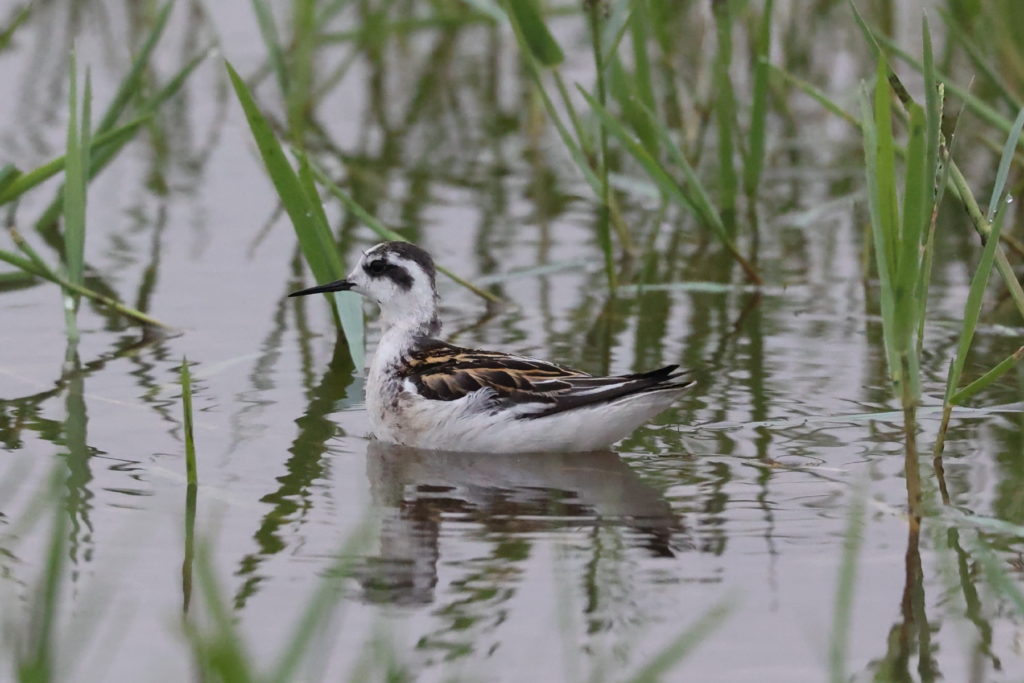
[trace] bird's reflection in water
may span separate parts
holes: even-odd
[[[372,557],[359,573],[366,600],[409,605],[433,603],[443,523],[469,522],[505,540],[519,538],[517,549],[494,550],[506,560],[529,551],[529,536],[560,529],[615,526],[627,529],[632,543],[654,556],[672,557],[679,544],[680,521],[658,490],[642,481],[614,452],[509,454],[435,452],[371,441],[367,453],[367,471],[374,501],[381,509],[379,556]]]

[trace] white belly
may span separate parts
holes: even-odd
[[[630,396],[606,404],[576,409],[538,418],[522,418],[513,410],[504,410],[495,414],[482,409],[486,396],[479,391],[454,401],[441,401],[425,399],[393,383],[376,392],[368,381],[367,403],[372,431],[382,441],[424,449],[471,452],[493,452],[592,451],[605,449],[669,406],[678,394],[674,392],[660,392]]]

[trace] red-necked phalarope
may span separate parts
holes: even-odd
[[[434,450],[499,452],[590,451],[608,447],[669,406],[693,382],[680,379],[677,364],[642,373],[601,377],[536,359],[500,352],[457,347],[436,338],[440,331],[434,262],[426,251],[408,242],[381,242],[364,253],[358,265],[347,278],[295,292],[289,296],[349,290],[362,294],[380,305],[382,334],[367,375],[366,404],[373,433],[381,441]]]

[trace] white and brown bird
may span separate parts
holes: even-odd
[[[437,338],[441,331],[433,260],[427,252],[411,243],[394,241],[378,244],[365,252],[356,268],[344,279],[295,292],[289,296],[352,290],[380,305],[382,333],[367,374],[366,403],[373,434],[382,441],[433,450],[488,452],[586,451],[605,449],[669,406],[694,382],[681,379],[677,364],[637,374],[599,377],[541,360],[500,352],[457,347]]]

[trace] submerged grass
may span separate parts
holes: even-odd
[[[233,616],[230,601],[224,593],[215,574],[211,556],[213,545],[201,542],[196,558],[196,567],[203,614],[191,613],[184,625],[198,673],[203,680],[230,681],[234,683],[288,683],[302,678],[303,667],[307,665],[311,645],[329,620],[340,618],[344,582],[351,577],[355,562],[369,542],[369,525],[365,525],[350,536],[338,551],[336,560],[315,587],[281,646],[262,672],[253,665],[252,651],[255,645],[246,641]]]
[[[55,504],[52,525],[42,571],[29,604],[30,617],[17,643],[16,680],[20,683],[47,683],[58,680],[57,671],[58,639],[57,624],[61,591],[61,581],[65,570],[67,550],[68,518],[63,509]],[[53,488],[55,500],[61,500],[58,479],[55,475]]]
[[[858,558],[863,541],[865,521],[866,486],[860,486],[852,492],[848,509],[848,518],[846,531],[844,535],[843,550],[840,560],[833,614],[833,621],[828,653],[828,660],[831,682],[838,683],[849,680],[847,669],[848,649],[856,584],[856,574]]]
[[[713,606],[701,615],[686,629],[675,638],[636,672],[625,679],[631,683],[654,683],[661,680],[674,669],[701,643],[713,632],[723,624],[733,610],[728,602],[723,602]]]

